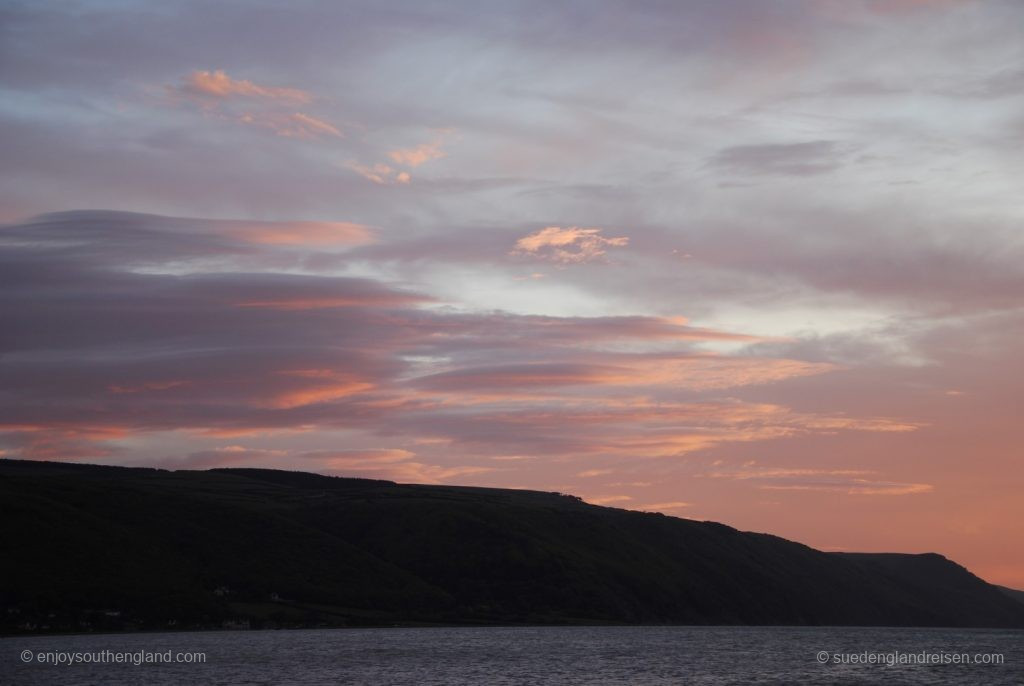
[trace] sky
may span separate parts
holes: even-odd
[[[258,466],[414,482],[538,489],[575,494],[594,504],[651,511],[777,534],[824,550],[940,552],[989,581],[1024,588],[1024,512],[1020,398],[1024,395],[1024,201],[1018,185],[1024,173],[1024,4],[1013,0],[848,0],[400,2],[5,1],[0,10],[0,456],[181,469]]]

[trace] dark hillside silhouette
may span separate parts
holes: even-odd
[[[720,524],[589,505],[572,496],[534,491],[415,485],[257,469],[178,471],[0,460],[0,576],[5,632],[189,628],[232,626],[321,626],[462,623],[638,623],[955,626],[1024,627],[1024,605],[940,555],[824,553],[771,535],[742,532]]]

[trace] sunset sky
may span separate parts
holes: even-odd
[[[0,19],[0,456],[184,469],[261,466],[412,482],[529,488],[578,494],[588,502],[714,521],[789,538],[826,550],[941,552],[989,581],[1024,588],[1024,474],[1021,446],[1024,332],[1024,2],[1006,1],[853,0],[474,2],[4,2]]]

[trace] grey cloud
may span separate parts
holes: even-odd
[[[843,152],[836,141],[821,140],[797,143],[742,145],[725,148],[713,155],[707,162],[710,167],[726,172],[755,175],[809,176],[831,172],[842,164]]]

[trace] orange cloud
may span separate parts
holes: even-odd
[[[468,465],[448,467],[426,464],[418,462],[405,462],[397,464],[381,473],[380,478],[386,478],[400,482],[438,484],[462,477],[488,473],[496,471],[492,468]]]
[[[291,88],[260,86],[248,80],[239,80],[233,79],[222,70],[208,71],[196,70],[187,76],[181,90],[191,94],[217,98],[228,98],[234,96],[262,98],[277,100],[286,100],[303,103],[312,102],[312,94],[302,90]]]
[[[609,469],[590,469],[577,473],[576,476],[580,477],[589,478],[598,476],[607,475],[613,473],[613,470]]]
[[[673,501],[669,502],[656,503],[643,505],[638,505],[631,508],[632,509],[644,511],[662,511],[667,510],[671,511],[689,508],[693,506],[692,503],[681,501]]]
[[[695,430],[646,436],[642,434],[618,438],[608,437],[603,441],[594,443],[591,449],[596,452],[613,452],[636,457],[655,458],[667,458],[683,456],[690,453],[708,449],[724,442],[745,442],[767,440],[793,435],[797,431],[791,427],[775,426],[763,426],[761,427],[734,427],[717,431],[707,431]]]
[[[290,115],[288,121],[293,125],[289,127],[284,127],[278,131],[279,135],[299,137],[315,137],[318,135],[328,135],[338,137],[342,137],[342,132],[334,126],[325,121],[299,112]]]
[[[723,478],[739,480],[762,479],[785,478],[815,476],[856,476],[872,473],[865,470],[838,470],[773,468],[752,470],[744,470],[729,472],[715,472],[704,475],[711,478]]]
[[[343,133],[335,126],[325,121],[300,112],[285,114],[270,112],[261,113],[245,113],[236,118],[241,123],[271,130],[277,135],[288,138],[303,139],[315,139],[323,136],[344,137]]]
[[[849,484],[805,484],[777,485],[769,484],[758,486],[763,490],[783,491],[787,490],[802,491],[835,491],[844,492],[850,495],[900,495],[917,494],[930,492],[935,488],[930,484],[881,482],[874,482],[866,480],[856,479]]]
[[[843,492],[849,495],[905,495],[931,492],[934,488],[932,484],[918,483],[905,483],[873,480],[864,477],[875,472],[869,470],[790,468],[766,468],[728,472],[715,472],[703,475],[712,478],[720,478],[761,482],[757,487],[762,490],[783,491],[822,491]]]
[[[124,438],[132,433],[130,428],[115,425],[75,423],[31,424],[0,423],[0,438],[12,440],[18,451],[18,456],[22,459],[38,459],[59,461],[106,457],[112,455],[115,451],[105,442]]]
[[[291,409],[338,399],[366,392],[374,388],[373,384],[333,370],[305,369],[277,371],[277,375],[297,380],[299,387],[278,392],[260,404],[276,409]]]
[[[904,495],[930,492],[934,490],[934,486],[930,484],[914,483],[870,482],[865,481],[861,481],[859,485],[852,485],[847,492],[854,495]]]
[[[788,359],[741,357],[729,357],[714,355],[706,355],[694,357],[657,357],[640,358],[627,365],[630,371],[628,377],[634,385],[653,384],[668,384],[696,390],[712,390],[764,384],[794,378],[817,375],[836,370],[838,366],[828,363],[819,363]]]
[[[902,422],[883,418],[818,417],[808,417],[805,421],[805,426],[810,429],[823,430],[855,430],[879,432],[905,432],[914,431],[922,427],[921,423]]]
[[[686,317],[618,316],[592,317],[550,317],[533,315],[519,318],[543,337],[557,342],[563,341],[578,345],[586,341],[602,341],[608,339],[655,339],[742,341],[754,342],[772,340],[763,337],[690,326]]]
[[[608,355],[596,357],[594,363],[534,363],[463,369],[422,377],[417,380],[423,387],[448,391],[480,389],[498,389],[511,394],[518,389],[538,389],[578,385],[594,385],[632,387],[667,386],[696,390],[711,390],[763,384],[787,379],[820,374],[836,369],[836,365],[784,359],[715,356]],[[839,420],[833,420],[834,428],[838,428]]]
[[[373,388],[372,384],[356,382],[335,384],[314,388],[305,389],[282,393],[269,400],[265,405],[275,409],[291,409],[342,398],[367,391]]]
[[[749,403],[739,401],[673,402],[640,396],[615,396],[605,392],[598,396],[552,391],[546,393],[510,394],[506,391],[489,395],[455,392],[443,396],[443,402],[431,404],[429,392],[408,406],[445,412],[458,410],[462,426],[452,434],[472,441],[477,426],[485,428],[492,449],[494,440],[502,438],[501,449],[565,456],[610,455],[628,458],[666,459],[679,457],[728,443],[766,441],[805,435],[833,433],[838,424],[846,431],[886,432],[895,430],[908,431],[919,427],[894,420],[870,418],[862,422],[798,412],[781,405]],[[749,471],[749,473],[724,473],[700,476],[771,479],[813,476],[819,472],[781,472]],[[609,472],[605,469],[591,469],[577,473],[578,477],[595,477]],[[652,396],[662,389],[650,388]]]
[[[437,140],[408,148],[401,148],[390,150],[387,155],[393,163],[411,168],[417,167],[429,161],[445,157],[446,153],[441,148],[443,140]],[[412,177],[408,171],[403,171],[385,163],[376,163],[372,165],[364,165],[353,161],[349,163],[348,167],[370,181],[380,185],[406,184],[410,183]]]
[[[612,503],[621,502],[632,500],[632,497],[627,495],[610,495],[608,496],[591,497],[585,498],[586,502],[596,505],[607,505]]]
[[[606,254],[608,248],[627,246],[629,237],[618,237],[606,238],[600,235],[602,230],[598,228],[565,227],[551,226],[517,240],[511,255],[526,256],[562,264],[584,263],[598,260]]]
[[[350,475],[354,473],[364,477],[382,478],[403,482],[428,483],[440,483],[455,477],[492,472],[493,468],[465,465],[448,467],[423,463],[415,460],[416,454],[404,449],[374,449],[368,450],[320,451],[301,454],[297,457],[324,461],[329,472],[339,475]]]
[[[441,148],[442,143],[440,140],[405,149],[396,149],[388,152],[388,157],[396,163],[415,168],[429,161],[445,157],[446,153]]]
[[[372,449],[366,450],[318,451],[301,454],[300,457],[315,459],[323,462],[330,470],[345,470],[364,471],[370,469],[375,469],[383,465],[390,465],[395,463],[408,461],[415,457],[415,453],[402,449]]]
[[[230,232],[239,238],[256,243],[279,246],[324,246],[358,244],[364,244],[372,241],[372,232],[368,226],[346,222],[293,221],[287,222],[254,222],[232,221],[224,222],[230,226]]]
[[[66,435],[83,436],[95,439],[107,439],[120,438],[131,434],[131,428],[116,425],[64,424],[28,424],[0,423],[0,432],[23,433],[37,433],[58,432]]]
[[[174,102],[184,100],[201,109],[206,117],[242,124],[268,130],[279,136],[300,139],[315,139],[323,137],[344,137],[343,132],[335,125],[323,119],[304,112],[287,110],[297,104],[307,104],[313,101],[313,96],[305,91],[293,88],[262,86],[251,81],[233,79],[221,70],[211,71],[195,71],[188,75],[180,85],[165,87]]]
[[[404,184],[408,184],[411,179],[410,173],[397,170],[387,164],[379,163],[372,166],[365,166],[350,162],[349,167],[365,178],[379,185]]]

